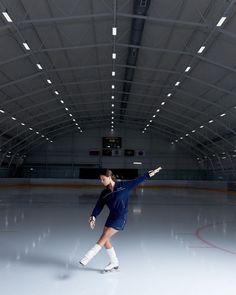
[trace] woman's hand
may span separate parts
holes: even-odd
[[[148,171],[150,177],[152,177],[161,170],[162,170],[162,167],[159,167],[153,170]]]
[[[96,222],[96,218],[94,216],[90,216],[89,221],[90,228],[93,230],[95,227]]]

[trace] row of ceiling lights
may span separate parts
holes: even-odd
[[[2,12],[3,15],[8,22],[13,22],[12,18],[9,15],[7,11]],[[83,132],[81,128],[76,121],[76,119],[72,118],[73,122],[75,122],[75,125],[81,133]],[[29,51],[31,50],[27,42],[23,42],[22,44],[27,51]],[[36,65],[39,70],[43,70],[42,64],[38,63]],[[49,79],[47,79],[47,83],[50,85],[52,85],[53,84],[51,80]],[[59,92],[56,90],[54,90],[55,95],[59,96]],[[64,101],[61,99],[60,98],[60,103],[64,105]],[[66,106],[65,109],[68,113],[69,111],[69,110]],[[70,112],[69,115],[71,119],[73,116]],[[29,130],[33,130],[30,126]],[[13,120],[17,120],[13,117],[12,118]],[[26,125],[23,123],[21,123],[21,125]],[[46,136],[42,135],[40,136],[44,137]],[[39,134],[39,132],[37,132],[35,133]],[[52,142],[51,140],[50,142]]]
[[[83,132],[81,128],[78,123],[77,123],[75,118],[72,117],[74,116],[70,113],[69,112],[69,108],[65,106],[64,108],[67,113],[69,113],[69,117],[73,119],[72,120],[75,124],[75,125],[81,133]],[[60,99],[60,103],[64,105],[65,105],[65,104],[64,100]],[[48,79],[47,78],[47,83],[50,84],[52,84],[52,81]],[[58,97],[59,93],[57,90],[56,90],[54,92]]]
[[[116,76],[115,65],[116,55],[117,57],[115,50],[115,41],[117,34],[117,28],[114,22],[114,26],[112,28],[113,44],[114,44],[113,48],[112,57],[112,65],[113,63],[112,70],[112,77],[114,77]],[[111,100],[111,132],[115,131],[114,130],[114,116],[115,112],[114,109],[115,105],[114,102],[115,96],[114,94],[115,90],[115,86],[114,79],[111,86],[112,91]]]
[[[195,133],[197,130],[198,129],[194,129],[190,132],[185,134],[185,137],[189,137],[190,135]],[[175,140],[176,144],[179,140],[183,140],[184,138],[184,136],[179,137],[181,138]],[[208,124],[210,124],[214,123],[214,120],[212,119],[208,121]],[[219,117],[223,117],[226,116],[226,113],[223,113],[219,115]],[[205,126],[206,125],[203,125],[199,126],[199,129],[203,129]],[[174,144],[174,141],[172,141],[171,144]]]
[[[233,156],[231,157],[236,158],[236,149],[235,151],[234,149],[233,154],[230,155],[230,152],[222,152],[218,154],[213,154],[212,156],[212,159],[217,157],[223,159],[227,159],[227,153],[229,156]],[[210,159],[211,157],[209,156],[204,156],[202,159],[198,157],[197,160],[199,161],[203,161],[207,159]]]
[[[38,135],[41,135],[42,138],[45,138],[46,140],[51,142],[51,143],[54,141],[50,140],[49,139],[49,138],[42,134],[40,134],[40,132],[38,131],[34,132]],[[10,118],[14,121],[17,121],[17,119],[13,116]],[[5,111],[2,109],[0,109],[0,113],[5,114]],[[20,125],[23,126],[27,127],[25,123],[21,122]],[[31,131],[33,131],[33,128],[31,127],[27,128]]]
[[[144,134],[147,129],[153,121],[153,120],[156,116],[156,113],[155,113],[149,121],[145,127],[142,132]],[[226,19],[225,15],[224,17],[221,18],[216,25],[217,27],[221,27],[225,21]],[[200,47],[198,51],[199,54],[203,53],[206,47],[205,45],[204,45]],[[191,66],[187,66],[185,69],[185,73],[190,72],[191,68]],[[178,87],[181,83],[181,81],[176,81],[174,85],[176,87]],[[168,98],[172,97],[173,93],[169,92],[166,96]],[[162,108],[166,103],[166,101],[164,101],[162,102],[161,103]],[[222,117],[226,115],[224,112],[223,114],[219,115]],[[213,123],[215,121],[211,120],[210,119],[209,123]],[[157,109],[156,112],[161,112],[160,111],[160,109]],[[196,130],[193,130],[192,133],[196,132]],[[203,124],[200,128],[204,128]],[[186,136],[189,136],[189,134],[186,134]],[[180,139],[183,139],[183,137],[180,137]],[[178,141],[179,140],[175,141],[178,142]],[[174,144],[174,142],[171,143]]]
[[[1,152],[7,155],[5,156],[8,158],[10,158],[12,155],[11,156],[12,152],[10,151],[4,152],[1,148],[0,150],[0,154]],[[18,153],[14,156],[25,158],[27,156],[25,155],[20,156],[20,154]]]

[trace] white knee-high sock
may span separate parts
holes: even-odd
[[[95,244],[84,256],[81,260],[80,263],[83,265],[87,265],[90,260],[103,248],[98,244]]]
[[[117,259],[116,253],[114,249],[114,247],[113,247],[109,249],[107,249],[107,253],[110,259],[110,262],[113,264],[119,264],[118,257]]]

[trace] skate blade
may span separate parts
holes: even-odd
[[[101,273],[104,274],[115,272],[118,272],[119,271],[119,267],[116,267],[110,270],[102,270]]]

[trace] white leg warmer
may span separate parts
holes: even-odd
[[[109,249],[107,249],[107,253],[110,259],[110,263],[104,268],[105,271],[109,271],[113,269],[118,269],[119,265],[119,263],[118,259],[116,255],[116,253],[113,247]]]
[[[84,266],[88,264],[90,261],[102,248],[99,244],[95,244],[95,246],[90,249],[80,261],[80,264],[84,265]]]

